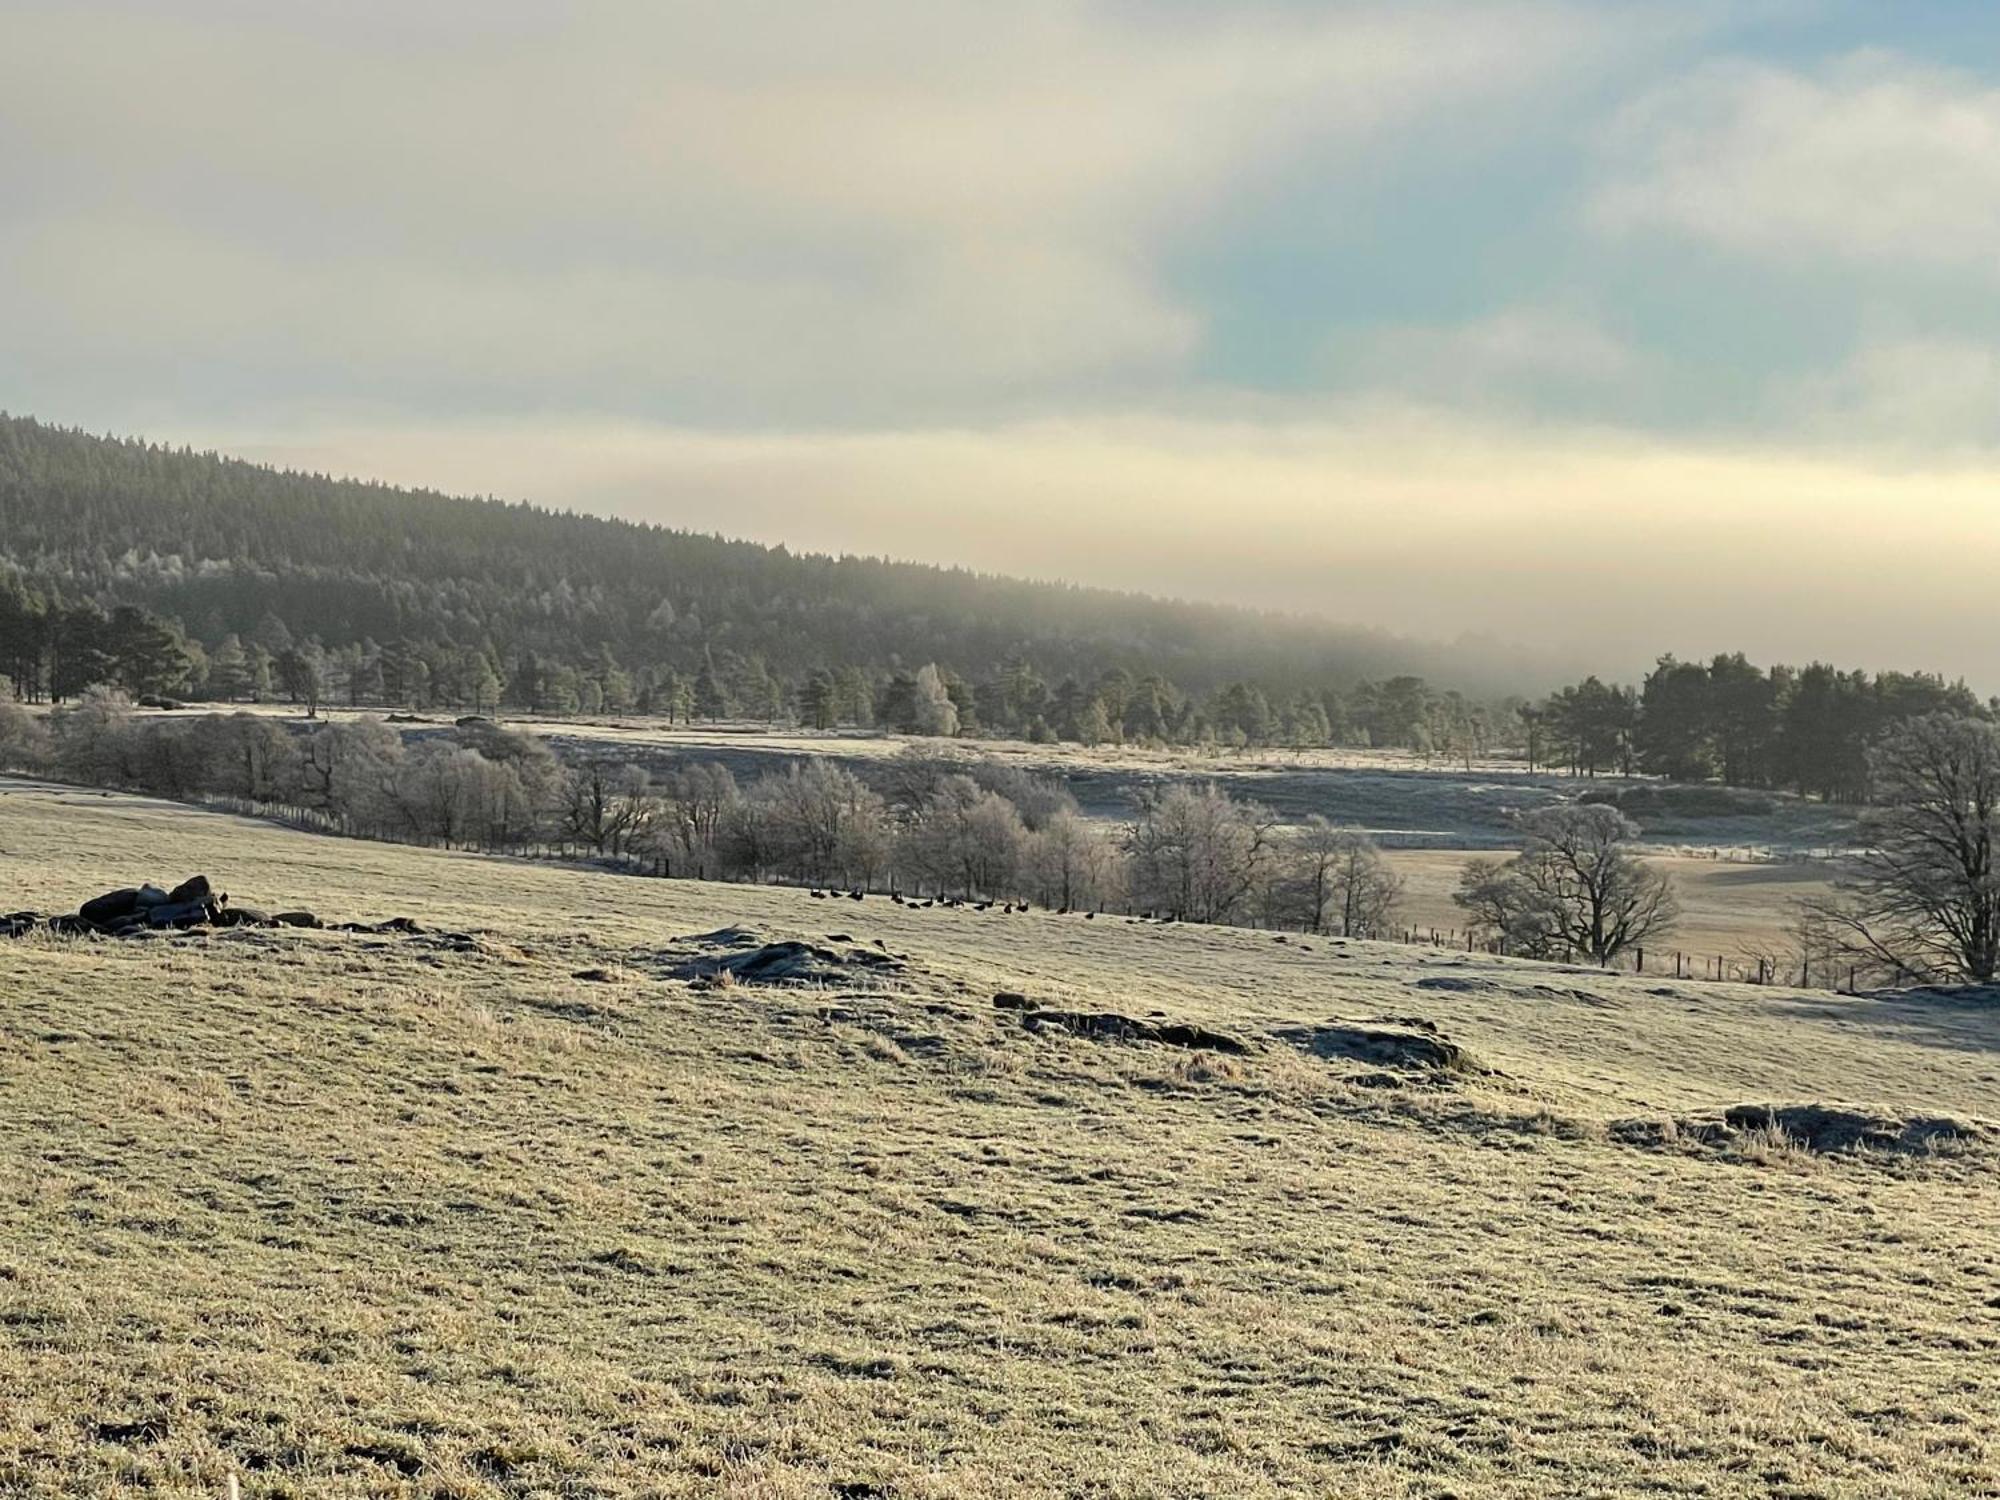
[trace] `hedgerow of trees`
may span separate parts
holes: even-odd
[[[1059,911],[1135,910],[1170,920],[1257,924],[1359,937],[1391,932],[1401,887],[1363,836],[1316,822],[1301,833],[1280,829],[1270,812],[1210,787],[1176,786],[1146,800],[1124,828],[1083,818],[1063,785],[1001,762],[917,751],[895,757],[867,780],[825,758],[807,758],[742,787],[723,765],[688,761],[659,775],[608,759],[561,763],[541,739],[476,718],[447,731],[405,733],[377,718],[289,724],[249,712],[137,717],[116,694],[94,689],[42,717],[0,701],[0,769],[29,770],[83,783],[256,808],[336,833],[418,843],[580,857],[653,874],[1040,904]]]

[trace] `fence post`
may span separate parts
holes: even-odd
[[[1642,945],[1636,949],[1636,973],[1643,975],[1645,967],[1645,951]]]

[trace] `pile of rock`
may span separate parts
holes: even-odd
[[[253,907],[231,905],[227,894],[217,889],[205,875],[195,875],[168,890],[152,883],[108,891],[83,903],[75,913],[48,916],[28,910],[0,917],[0,936],[19,937],[38,928],[69,935],[131,936],[146,932],[201,927],[260,926],[320,926],[319,919],[306,912],[269,913]]]
[[[766,941],[748,928],[730,927],[678,940],[684,951],[670,955],[663,974],[704,987],[735,984],[827,986],[849,984],[861,979],[886,979],[903,974],[908,956],[891,953],[879,939],[874,949],[852,945],[856,940],[847,933],[826,934],[826,945],[796,940]]]

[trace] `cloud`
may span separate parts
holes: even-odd
[[[221,360],[308,392],[317,372],[298,368],[303,352],[313,365],[416,400],[464,388],[502,399],[616,400],[619,390],[667,400],[702,385],[802,401],[862,377],[892,391],[987,391],[1030,380],[1081,376],[1116,364],[1176,361],[1198,336],[1199,319],[1161,299],[1142,275],[1058,243],[968,246],[953,254],[905,260],[893,284],[862,293],[818,272],[708,265],[678,270],[577,262],[530,268],[309,255],[285,262],[227,238],[112,217],[42,225],[14,240],[25,303],[11,323],[14,339],[33,337],[78,361],[190,363]]]
[[[1906,338],[1865,345],[1837,366],[1780,384],[1775,401],[1778,412],[1814,438],[1850,447],[1866,444],[1903,456],[1967,450],[1988,453],[2000,451],[2000,351],[1991,346],[1948,338]]]
[[[1454,406],[1535,409],[1553,397],[1570,402],[1626,385],[1645,371],[1645,358],[1596,320],[1572,309],[1519,305],[1459,323],[1398,325],[1342,336],[1323,350],[1323,367],[1352,385],[1383,392],[1392,391]]]
[[[589,420],[423,427],[370,424],[272,434],[252,451],[269,460],[365,472],[826,550],[864,552],[1313,612],[1441,638],[1474,631],[1575,654],[1602,670],[1633,671],[1667,648],[1691,655],[1741,648],[1764,657],[1934,667],[2000,686],[2000,653],[1987,626],[1988,581],[2000,567],[2000,520],[1991,505],[2000,459],[1922,465],[1827,457],[1799,447],[1674,444],[1624,433],[1472,419],[1421,407],[1371,403],[1329,411],[1294,408],[1205,415],[1115,414],[945,429],[731,434]]]
[[[1966,74],[1917,64],[1883,52],[1855,53],[1813,72],[1742,61],[1715,62],[1640,99],[1622,114],[1608,140],[1607,179],[1592,199],[1591,216],[1599,227],[1622,236],[1662,231],[1781,264],[1806,258],[1975,272],[1984,279],[2000,267],[2000,90]]]
[[[249,370],[256,385],[340,396],[384,388],[474,409],[487,399],[660,412],[698,399],[738,417],[959,402],[1172,377],[1201,344],[1205,316],[1161,277],[1163,248],[1256,182],[1344,154],[1379,153],[1400,133],[1589,67],[1633,32],[1556,0],[1322,7],[1142,8],[1068,0],[856,0],[836,7],[735,3],[448,6],[441,20],[380,4],[270,7],[198,0],[186,6],[33,3],[11,7],[0,84],[0,308],[21,382],[86,368],[102,383],[157,384],[162,369]]]

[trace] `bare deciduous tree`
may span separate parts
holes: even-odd
[[[1467,864],[1454,900],[1469,913],[1475,927],[1496,933],[1510,953],[1545,958],[1575,953],[1605,966],[1627,949],[1669,932],[1680,911],[1670,878],[1640,862],[1628,846],[1639,830],[1623,813],[1606,805],[1569,805],[1540,810],[1522,821],[1527,840],[1521,853],[1504,864],[1476,860]]]
[[[1129,874],[1133,901],[1181,920],[1225,923],[1239,916],[1264,875],[1272,858],[1275,820],[1267,810],[1253,804],[1237,803],[1212,784],[1198,789],[1179,784],[1146,799],[1128,836]]]
[[[905,828],[898,863],[916,882],[966,897],[1011,895],[1028,834],[1014,805],[961,774],[946,777]]]
[[[686,766],[669,773],[658,786],[662,801],[661,814],[652,831],[650,852],[669,872],[681,874],[719,874],[721,835],[732,811],[742,800],[736,781],[726,766],[711,762]]]
[[[1068,910],[1097,910],[1117,897],[1119,886],[1117,853],[1105,834],[1071,809],[1055,813],[1032,837],[1029,861],[1042,903]]]
[[[1911,720],[1886,735],[1870,755],[1871,782],[1877,804],[1862,825],[1869,845],[1839,882],[1839,895],[1815,906],[1846,953],[1899,979],[1924,983],[1991,983],[2000,964],[2000,869],[1996,869],[1995,845],[2000,836],[2000,729],[1984,722],[1941,714]]]
[[[1389,930],[1403,891],[1403,881],[1391,871],[1376,845],[1361,832],[1337,827],[1315,814],[1293,846],[1294,878],[1301,920],[1312,931],[1348,937],[1376,937]]]
[[[628,836],[644,832],[634,822],[648,815],[648,779],[643,767],[632,765],[614,767],[603,761],[593,760],[573,769],[565,781],[559,815],[559,828],[564,838],[601,854],[623,852]]]
[[[38,719],[20,706],[8,700],[10,690],[4,680],[0,678],[0,770],[36,765],[48,752],[47,735]]]
[[[793,878],[819,883],[858,877],[864,884],[880,858],[886,816],[881,798],[850,772],[826,759],[812,759],[790,765],[782,774],[768,778],[757,786],[772,867]]]

